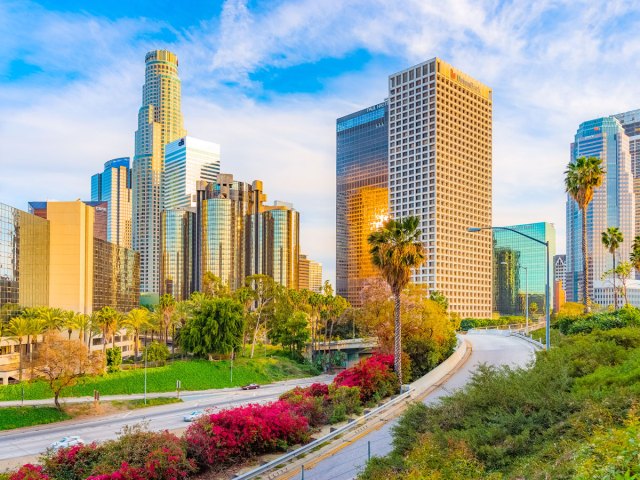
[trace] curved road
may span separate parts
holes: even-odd
[[[263,386],[258,390],[243,391],[239,388],[232,388],[214,391],[192,392],[181,396],[184,402],[155,407],[151,407],[115,414],[6,431],[0,433],[0,471],[18,464],[45,451],[52,443],[67,435],[79,435],[85,442],[102,441],[115,438],[124,425],[133,425],[143,422],[148,422],[148,428],[152,430],[175,430],[189,426],[182,419],[190,411],[220,408],[228,408],[242,404],[267,402],[276,399],[281,394],[297,386],[306,386],[316,382],[329,383],[334,376],[322,375],[317,377],[289,380]]]
[[[433,403],[439,399],[462,387],[467,383],[478,366],[483,363],[498,366],[502,365],[519,366],[525,366],[534,359],[534,347],[526,341],[511,337],[487,334],[471,334],[464,337],[472,345],[472,353],[465,363],[446,383],[426,397],[423,401],[428,404]],[[374,430],[338,451],[333,455],[323,459],[309,469],[305,469],[304,476],[305,480],[346,480],[354,478],[366,463],[368,455],[368,442],[370,442],[371,455],[381,456],[385,455],[391,451],[391,429],[398,419],[386,423],[381,429]],[[289,478],[298,479],[301,475],[297,475]]]

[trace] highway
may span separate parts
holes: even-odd
[[[115,438],[123,426],[147,422],[149,430],[177,430],[189,425],[183,421],[183,416],[194,410],[230,408],[241,404],[258,403],[274,400],[281,394],[297,386],[306,386],[316,382],[328,383],[334,378],[328,374],[316,377],[284,381],[264,386],[256,390],[244,391],[238,388],[199,392],[191,392],[181,397],[184,402],[155,407],[146,408],[99,417],[87,418],[0,432],[0,471],[19,463],[17,459],[29,458],[44,452],[52,443],[67,435],[78,435],[86,442],[101,441]]]
[[[533,360],[535,351],[532,345],[522,340],[513,337],[485,334],[466,335],[465,339],[472,345],[472,353],[464,364],[447,382],[427,396],[423,401],[428,404],[436,402],[440,398],[462,387],[467,383],[478,366],[483,363],[497,366],[501,365],[524,366]],[[368,456],[368,446],[370,441],[371,455],[382,456],[391,451],[391,429],[398,419],[385,423],[379,430],[374,430],[342,448],[344,444],[336,447],[332,455],[325,455],[305,466],[304,480],[346,480],[354,478],[366,463]],[[281,478],[299,479],[300,474],[294,476],[288,475]]]

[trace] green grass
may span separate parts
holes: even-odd
[[[286,358],[278,357],[239,358],[234,361],[233,372],[233,382],[230,381],[230,364],[228,360],[215,361],[211,362],[202,360],[178,361],[166,366],[147,369],[147,392],[170,392],[175,390],[177,380],[181,381],[183,390],[201,390],[239,386],[251,383],[265,384],[285,379],[308,376],[316,374],[312,367],[298,364]],[[63,397],[82,396],[93,396],[94,390],[98,390],[102,396],[111,395],[144,393],[144,369],[138,368],[84,379],[82,383],[64,390]],[[38,399],[53,398],[48,385],[40,380],[24,384],[24,399]],[[0,401],[20,400],[21,396],[21,384],[0,386]]]
[[[144,399],[140,399],[120,401],[113,401],[111,402],[114,406],[127,408],[129,410],[144,408],[163,405],[169,404],[180,403],[183,401],[179,398],[173,397],[159,397],[157,398],[148,398],[145,405]]]
[[[557,328],[551,328],[550,331],[550,342],[552,346],[557,345],[564,336]],[[543,328],[531,332],[531,336],[533,340],[537,340],[543,344],[546,344],[546,334],[544,326]]]
[[[70,416],[54,407],[29,406],[27,407],[14,407],[0,408],[0,430],[6,430],[35,425],[52,423],[72,418]]]

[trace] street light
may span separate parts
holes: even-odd
[[[506,230],[520,235],[546,247],[546,283],[545,288],[546,318],[546,350],[549,350],[550,346],[550,288],[549,284],[550,266],[549,242],[540,240],[517,230],[507,227],[487,226],[489,227],[468,227],[467,232],[476,233],[485,230]],[[527,302],[527,319],[528,317],[528,300]]]

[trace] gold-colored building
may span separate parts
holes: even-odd
[[[322,289],[322,264],[313,260],[309,259],[307,255],[301,254],[299,260],[299,289],[305,289],[311,291],[320,293]]]
[[[413,280],[439,291],[448,298],[451,310],[465,317],[489,317],[492,312],[492,250],[490,230],[469,234],[468,227],[492,225],[492,90],[439,58],[428,61],[389,76],[389,163],[390,215],[395,218],[418,216],[427,258],[425,265],[414,272]]]

